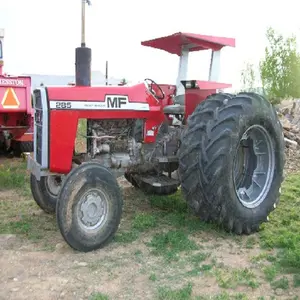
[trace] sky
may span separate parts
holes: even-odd
[[[140,81],[148,77],[159,83],[175,83],[178,69],[178,56],[156,49],[141,46],[141,41],[172,34],[179,31],[219,36],[232,37],[236,39],[236,47],[222,49],[220,81],[233,84],[234,89],[240,87],[240,73],[245,62],[257,63],[263,55],[266,43],[265,34],[267,27],[271,26],[285,34],[293,34],[300,35],[300,22],[297,0],[208,0],[204,1],[198,0],[153,0],[149,1],[127,0],[91,0],[92,6],[86,8],[86,42],[88,47],[92,48],[92,70],[100,70],[105,73],[105,60],[109,61],[109,76],[127,79],[131,81]],[[66,75],[75,74],[75,48],[80,46],[81,30],[81,0],[0,0],[0,27],[5,29],[4,55],[5,71],[11,74],[32,73]],[[210,60],[209,50],[190,54],[188,79],[207,79]]]

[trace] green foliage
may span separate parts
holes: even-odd
[[[158,299],[165,300],[185,300],[191,299],[192,293],[192,287],[193,287],[191,283],[188,283],[186,286],[181,289],[177,290],[173,290],[169,288],[164,287],[160,287],[158,290]]]
[[[0,164],[0,189],[3,190],[12,189],[14,188],[19,190],[23,192],[28,191],[28,177],[26,171],[27,166],[25,161],[19,159],[12,162],[12,161],[7,160]]]
[[[124,77],[119,84],[121,86],[126,85],[128,83],[126,79]]]
[[[251,63],[247,62],[245,65],[244,69],[242,70],[241,75],[242,91],[245,91],[250,92],[255,91],[256,83],[257,78],[254,65]]]
[[[108,296],[101,293],[92,293],[94,294],[90,295],[89,300],[109,300],[109,297]]]
[[[219,287],[228,289],[228,288],[232,289],[236,289],[239,286],[248,286],[254,289],[258,287],[260,285],[259,284],[254,273],[250,270],[246,268],[244,269],[235,269],[231,270],[223,269],[219,269],[215,270],[216,279],[219,286]]]
[[[178,253],[186,251],[197,250],[198,248],[197,244],[192,240],[189,239],[187,234],[182,231],[171,230],[167,232],[155,234],[149,244],[147,245],[153,248],[153,254],[164,256],[167,261],[175,260],[179,260]]]
[[[300,198],[300,178],[298,173],[287,177],[282,187],[283,192],[280,199],[280,205],[270,216],[270,222],[266,223],[261,226],[260,237],[261,246],[269,249],[276,248],[280,249],[276,256],[277,263],[283,268],[290,271],[294,270],[295,272],[299,273],[300,269],[300,216],[299,212]]]
[[[137,230],[140,231],[145,231],[151,228],[155,228],[157,225],[157,220],[156,216],[152,215],[151,214],[142,212],[143,213],[137,213],[134,218],[132,222],[132,227]]]
[[[288,278],[284,276],[284,277],[281,278],[276,281],[272,282],[271,286],[275,289],[280,289],[278,288],[285,290],[287,290],[289,287],[289,283]]]
[[[297,42],[295,36],[285,37],[281,34],[276,32],[273,28],[268,28],[266,35],[268,41],[268,45],[265,49],[265,55],[263,59],[260,63],[260,75],[263,87],[270,101],[275,104],[280,102],[281,99],[290,97],[295,98],[300,97],[300,55],[297,51]]]

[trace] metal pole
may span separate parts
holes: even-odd
[[[91,6],[90,0],[81,0],[81,47],[76,48],[75,53],[75,70],[76,86],[91,86],[91,49],[86,46],[85,35],[85,20],[86,22],[85,13],[85,7],[86,3]],[[87,119],[87,136],[92,136],[91,125],[91,120]],[[87,138],[87,151],[88,153],[92,146],[92,140]]]
[[[108,85],[108,61],[106,61],[106,72],[105,73],[106,85]]]
[[[85,8],[86,2],[89,6],[91,4],[89,0],[81,0],[81,47],[76,48],[75,55],[75,67],[75,71],[76,85],[79,86],[90,86],[91,84],[91,49],[87,47],[86,48],[85,37],[85,20],[86,22],[85,13]]]
[[[84,0],[82,0],[81,7],[81,14],[82,12],[81,19],[81,47],[85,47],[85,7],[86,1]]]
[[[1,29],[0,27],[0,75],[4,74],[3,73],[4,57],[3,53],[4,49],[3,50],[4,34],[4,29]]]

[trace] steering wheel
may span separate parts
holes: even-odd
[[[161,87],[155,82],[151,79],[148,78],[144,79],[146,85],[151,94],[157,99],[159,100],[163,100],[165,97],[165,95]],[[156,92],[155,89],[159,91],[159,93]],[[154,86],[157,88],[153,89],[153,87]]]

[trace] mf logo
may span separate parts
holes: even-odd
[[[127,96],[115,95],[106,95],[105,100],[107,107],[107,108],[120,109],[126,107],[126,106],[128,103],[128,98]]]

